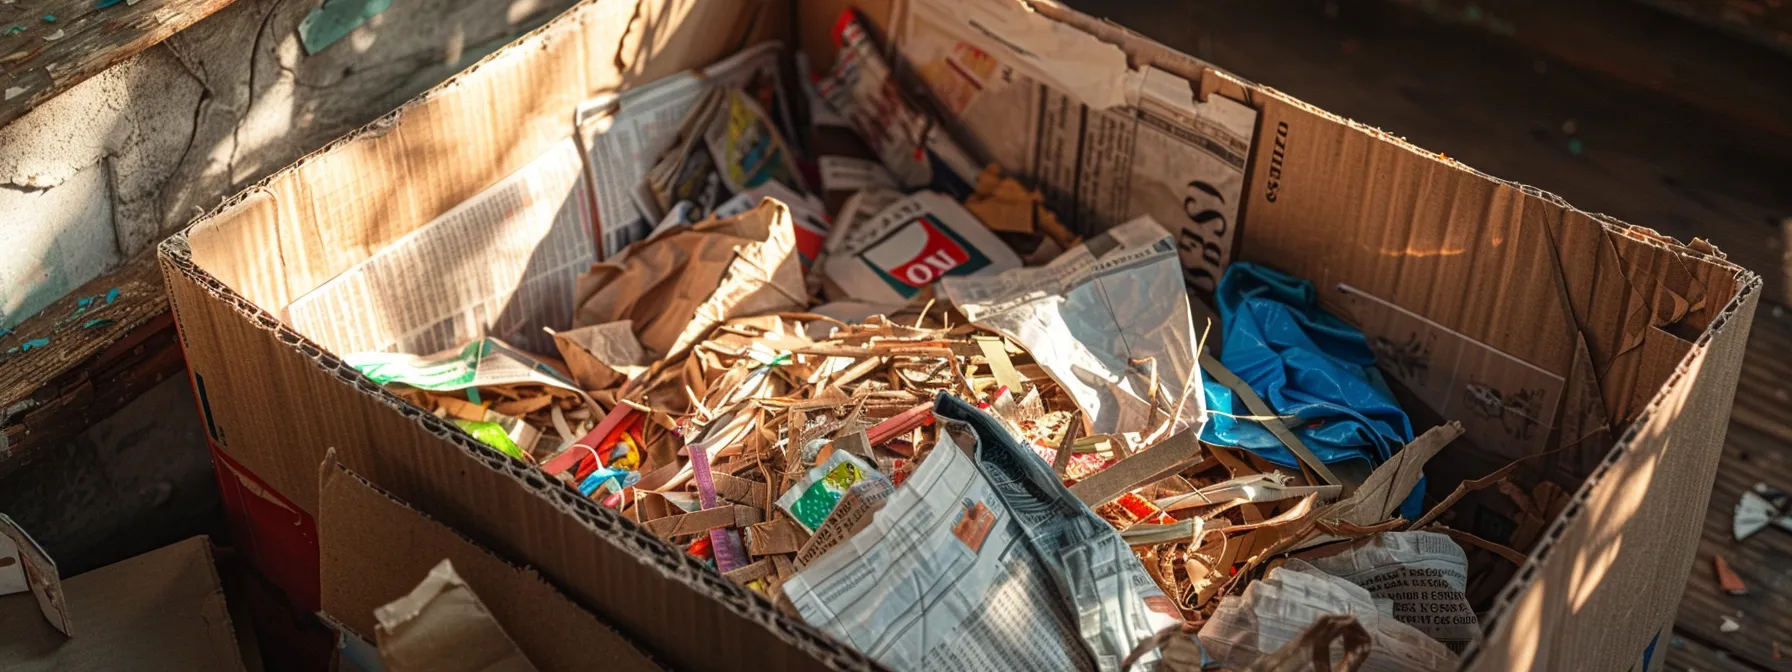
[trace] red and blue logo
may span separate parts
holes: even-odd
[[[904,298],[912,297],[925,287],[948,275],[969,275],[989,265],[989,259],[962,237],[941,223],[932,214],[925,214],[892,231],[860,253],[858,257],[873,269],[896,292]]]

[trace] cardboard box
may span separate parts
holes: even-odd
[[[260,668],[259,661],[247,669],[234,631],[207,537],[198,536],[72,578],[62,584],[69,636],[51,625],[31,591],[0,596],[0,670],[132,670],[237,671]]]
[[[1037,3],[1035,10],[1121,47],[1131,60],[1186,79],[1194,97],[1225,96],[1255,108],[1259,117],[1227,258],[1267,263],[1315,281],[1326,306],[1364,329],[1414,398],[1466,423],[1473,446],[1444,462],[1467,473],[1434,475],[1434,484],[1485,473],[1514,457],[1532,456],[1574,495],[1483,620],[1487,637],[1463,659],[1471,669],[1606,669],[1634,662],[1672,616],[1695,550],[1761,281],[1700,240],[1686,245],[1643,229],[1574,209],[1552,195],[1496,179],[1382,133],[1237,78],[1117,27],[1057,6]],[[370,482],[508,559],[528,566],[661,661],[689,669],[866,669],[876,665],[617,516],[398,399],[344,364],[321,334],[299,332],[276,317],[296,298],[521,168],[567,136],[570,112],[584,99],[706,64],[764,38],[792,41],[820,67],[832,61],[831,30],[848,3],[882,27],[896,25],[888,1],[592,0],[390,115],[241,194],[163,245],[160,256],[200,403],[217,450],[308,518],[319,513],[318,467],[327,449]],[[375,536],[341,546],[341,553],[377,552]],[[409,577],[379,590],[400,596],[416,581]],[[256,534],[303,534],[289,525]]]

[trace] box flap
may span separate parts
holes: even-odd
[[[658,670],[657,665],[614,630],[572,602],[533,570],[514,566],[452,530],[371,485],[365,479],[332,461],[323,466],[318,522],[322,568],[322,610],[352,632],[372,642],[376,625],[375,610],[408,594],[442,559],[449,561],[532,662],[544,670],[582,670],[601,660],[610,670]]]
[[[238,671],[245,670],[212,556],[208,537],[196,537],[72,578],[64,583],[74,638],[66,637],[47,623],[32,596],[22,593],[0,597],[0,661],[0,669],[36,671],[140,669],[146,661],[155,661],[160,669],[199,671]]]

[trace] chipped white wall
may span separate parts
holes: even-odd
[[[142,251],[224,198],[346,132],[376,118],[572,4],[570,0],[410,0],[398,3],[317,55],[303,53],[296,28],[319,0],[240,0],[164,42],[73,87],[0,130],[0,327],[14,325],[83,283]]]

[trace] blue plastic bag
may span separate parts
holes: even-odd
[[[1290,429],[1327,465],[1359,461],[1372,468],[1388,460],[1394,451],[1414,438],[1411,423],[1374,367],[1374,355],[1362,333],[1318,306],[1313,283],[1260,265],[1239,262],[1229,265],[1215,293],[1222,322],[1222,363],[1248,385],[1279,415],[1298,417],[1303,422]],[[1258,422],[1213,413],[1203,429],[1202,440],[1212,444],[1243,448],[1278,466],[1297,469],[1300,462],[1268,429]],[[1204,386],[1209,410],[1234,415],[1252,415],[1227,387],[1206,379]],[[1424,487],[1422,480],[1404,505],[1401,513],[1410,519],[1418,514]]]

